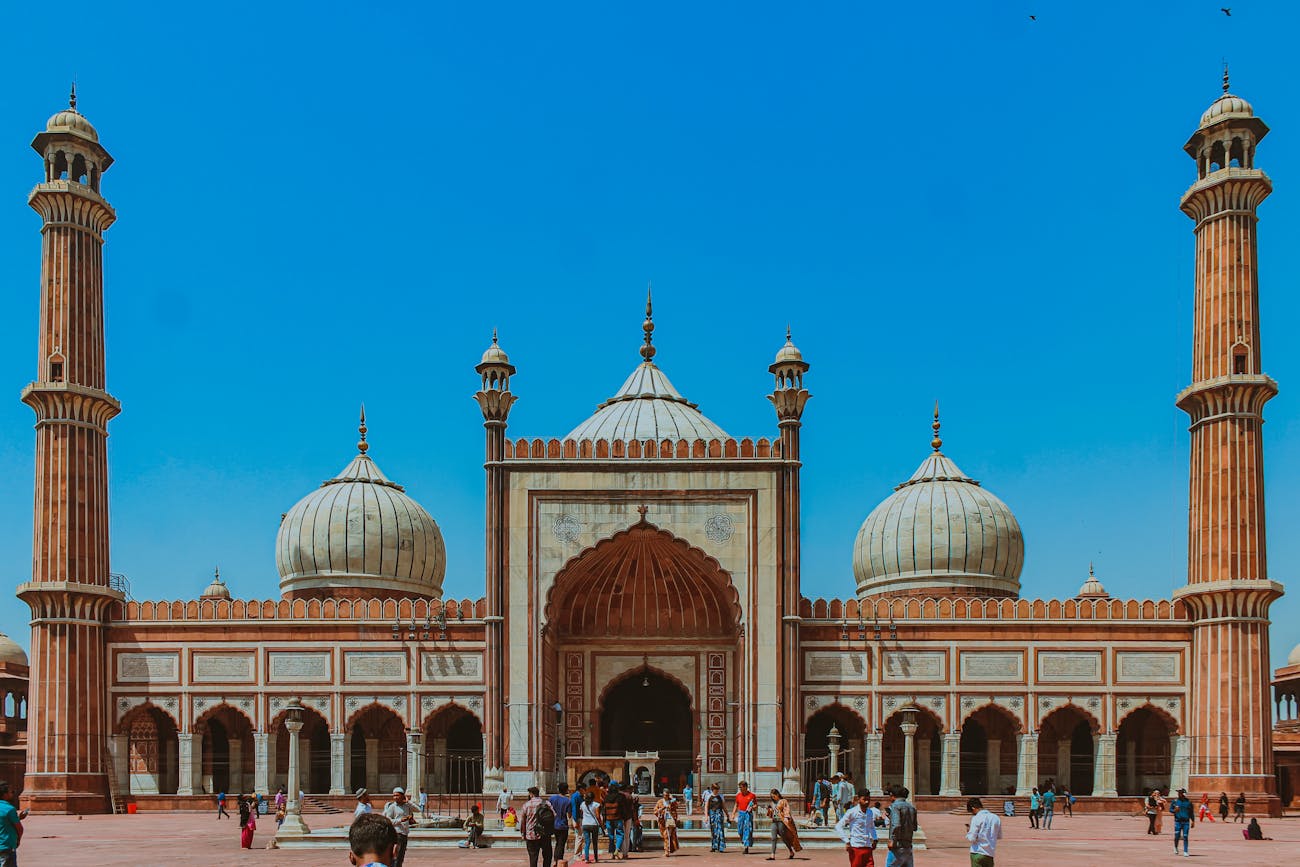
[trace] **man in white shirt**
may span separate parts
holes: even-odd
[[[1001,821],[999,817],[983,807],[980,798],[972,798],[968,800],[967,809],[974,816],[968,826],[967,839],[970,843],[970,859],[972,867],[994,867],[994,858],[997,845],[1002,835]]]
[[[413,806],[406,797],[404,789],[400,787],[394,787],[391,800],[384,806],[383,813],[393,824],[398,836],[398,846],[394,864],[390,867],[403,867],[404,858],[407,848],[412,817],[414,810]]]
[[[873,851],[876,844],[875,811],[870,805],[870,790],[863,789],[858,792],[855,804],[842,813],[835,827],[836,832],[845,843],[849,857],[850,867],[874,867]]]

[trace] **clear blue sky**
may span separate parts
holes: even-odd
[[[6,313],[0,321],[0,565],[8,587],[30,575],[33,417],[17,393],[34,376],[40,224],[24,201],[41,168],[27,144],[78,77],[82,107],[117,160],[103,186],[120,215],[106,246],[110,387],[125,409],[111,427],[113,562],[143,598],[194,596],[218,565],[239,596],[276,596],[273,542],[279,515],[352,456],[358,403],[367,402],[374,458],[439,520],[449,547],[448,592],[475,597],[482,592],[482,433],[473,368],[495,325],[519,370],[512,433],[561,436],[610,394],[636,362],[645,282],[655,283],[658,359],[680,389],[733,435],[774,433],[767,368],[788,322],[812,367],[805,431],[805,593],[851,596],[851,547],[860,522],[926,455],[932,402],[942,400],[947,453],[1013,507],[1026,533],[1025,596],[1073,595],[1092,561],[1113,594],[1165,598],[1185,576],[1187,421],[1172,401],[1190,377],[1193,226],[1176,206],[1195,169],[1180,147],[1218,91],[1221,58],[1231,59],[1234,86],[1274,129],[1257,156],[1278,189],[1261,210],[1263,355],[1283,391],[1266,409],[1270,572],[1285,583],[1298,571],[1300,359],[1292,333],[1300,308],[1300,105],[1293,5],[1250,2],[1157,3],[1039,3],[820,4],[305,4],[8,4],[0,31],[0,270]],[[1275,606],[1274,662],[1300,639],[1300,591]],[[25,605],[0,604],[0,629],[27,642]]]

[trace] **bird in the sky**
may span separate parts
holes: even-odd
[[[1223,12],[1226,16],[1231,17],[1232,12],[1230,8],[1225,7],[1221,7],[1221,12]]]
[[[1031,21],[1036,21],[1036,16],[1034,15],[1030,15],[1029,17]]]

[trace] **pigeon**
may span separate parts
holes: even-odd
[[[1032,21],[1036,21],[1036,16],[1034,15],[1030,15],[1029,18]]]
[[[1225,7],[1221,7],[1221,11],[1226,16],[1230,18],[1232,13],[1231,8]]]

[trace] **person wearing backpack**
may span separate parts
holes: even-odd
[[[537,867],[539,852],[542,857],[542,867],[551,867],[553,855],[551,838],[555,830],[555,814],[549,802],[541,798],[539,787],[533,786],[528,789],[529,799],[524,805],[520,815],[519,827],[524,838],[529,860],[529,867]]]

